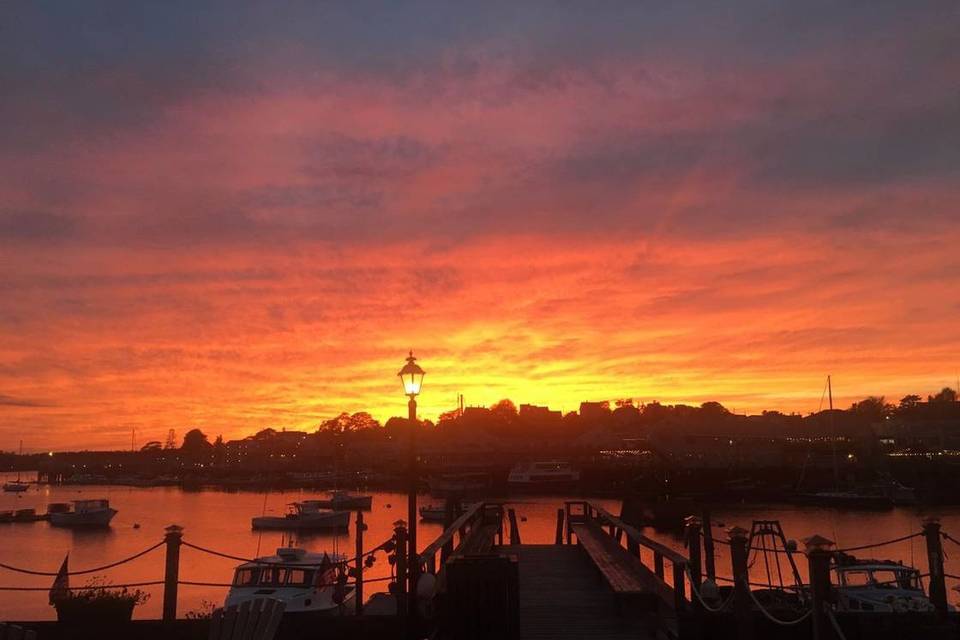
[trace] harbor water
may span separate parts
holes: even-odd
[[[49,503],[105,497],[119,512],[108,529],[59,529],[46,522],[0,524],[0,563],[28,569],[55,572],[68,552],[71,571],[84,570],[131,556],[159,542],[168,524],[182,525],[186,542],[243,558],[270,554],[288,542],[287,533],[252,531],[250,518],[263,514],[283,515],[289,502],[323,496],[322,492],[308,490],[260,493],[251,491],[229,492],[212,488],[186,491],[176,487],[62,486],[33,484],[26,493],[0,493],[0,511],[33,508],[43,514]],[[878,512],[775,505],[740,505],[712,508],[714,538],[725,539],[725,528],[736,525],[749,529],[753,519],[780,520],[787,537],[798,541],[815,533],[836,541],[840,547],[852,547],[904,536],[919,531],[925,515],[940,515],[944,531],[960,539],[960,508],[939,509],[901,508]],[[514,496],[507,499],[516,512],[523,543],[553,543],[557,511],[565,499],[589,498],[585,496]],[[71,577],[71,587],[82,587],[97,575],[97,581],[116,584],[163,581],[164,551],[162,547],[136,560],[95,574]],[[395,520],[406,519],[406,496],[400,492],[373,492],[373,509],[366,513],[365,549],[375,546],[391,537]],[[45,591],[0,591],[0,620],[43,620],[57,617]],[[192,582],[229,583],[236,561],[182,548],[179,579]],[[224,586],[180,586],[177,612],[180,617],[221,605],[228,589]],[[353,556],[355,528],[352,516],[349,532],[298,534],[292,542],[313,551],[338,552]],[[927,570],[924,539],[915,538],[870,551],[868,557],[896,560]],[[24,575],[0,568],[0,587],[50,587],[52,577]],[[152,597],[135,611],[135,618],[160,618],[163,586],[141,587]],[[644,533],[686,555],[682,539],[677,533],[645,529]],[[392,570],[383,552],[364,576],[368,579],[387,578]],[[945,541],[947,573],[960,574],[960,549]],[[419,547],[427,545],[442,531],[439,524],[419,523]],[[729,576],[729,549],[720,543],[716,549],[717,574]],[[766,568],[760,560],[751,567],[752,580],[766,582]],[[598,499],[593,501],[616,515],[621,508],[618,500]],[[386,590],[387,580],[366,584],[365,594]],[[802,578],[806,578],[805,557],[795,555]],[[429,495],[419,496],[420,505],[440,503]],[[956,591],[950,590],[947,599],[954,604],[960,599]],[[948,579],[948,588],[957,583]]]

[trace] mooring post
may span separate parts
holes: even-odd
[[[929,598],[941,618],[945,618],[947,614],[947,605],[942,544],[941,537],[941,525],[938,517],[928,517],[923,522],[923,532],[926,540],[929,577]]]
[[[691,589],[700,590],[702,579],[701,534],[701,520],[695,516],[688,516],[685,520],[686,535],[688,547],[689,564],[688,565],[690,575]],[[699,601],[696,597],[691,598],[694,609],[700,611]]]
[[[817,534],[804,540],[805,552],[807,556],[811,590],[812,622],[812,640],[827,640],[833,637],[827,614],[826,606],[830,599],[831,582],[830,575],[830,560],[832,553],[833,541]]]
[[[364,566],[363,549],[363,533],[367,527],[364,522],[362,511],[358,510],[356,513],[356,542],[355,551],[356,555],[355,564],[355,569],[356,573],[355,580],[355,593],[356,615],[361,615],[363,606],[363,570]]]
[[[407,587],[408,583],[407,560],[407,533],[406,524],[403,520],[399,520],[394,523],[396,579],[395,586],[396,591],[395,594],[397,602],[397,612],[398,616],[405,617],[408,613],[408,598]]]
[[[165,566],[163,601],[163,620],[166,624],[176,621],[179,574],[179,557],[183,534],[183,528],[177,525],[171,525],[165,528],[166,559]]]
[[[563,544],[564,513],[564,508],[558,508],[557,513],[557,520],[556,531],[555,544],[559,545]]]
[[[716,581],[715,558],[714,542],[709,508],[704,508],[702,514],[704,558],[706,576],[712,581]]]
[[[748,565],[748,531],[740,527],[735,526],[727,530],[731,551],[731,562],[734,581],[734,609],[737,631],[736,637],[740,640],[751,640],[753,636],[753,614],[750,593]]]

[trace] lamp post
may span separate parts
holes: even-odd
[[[419,565],[417,547],[417,522],[418,518],[417,503],[418,476],[416,442],[417,424],[416,408],[417,410],[416,397],[420,392],[425,371],[416,362],[411,350],[405,364],[398,374],[402,382],[404,393],[409,397],[408,414],[410,431],[408,459],[409,471],[408,502],[408,560],[407,564],[408,580],[408,614],[413,617],[416,613],[416,590],[419,573]]]

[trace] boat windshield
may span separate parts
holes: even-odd
[[[866,587],[892,589],[921,590],[918,572],[914,571],[893,569],[865,569],[844,570],[843,575],[843,585],[850,587]]]
[[[241,568],[236,571],[233,583],[234,586],[297,586],[306,587],[311,585],[315,574],[315,570],[290,567],[258,567],[256,568]]]

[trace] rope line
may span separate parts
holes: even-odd
[[[162,579],[157,581],[103,585],[102,589],[113,589],[152,586],[156,586],[166,584]],[[44,591],[48,592],[52,589],[49,587],[18,587],[2,586],[0,591]],[[83,591],[89,587],[75,587],[70,589],[72,591]],[[102,587],[91,587],[95,589],[99,589]]]
[[[182,545],[204,553],[240,562],[263,565],[267,565],[281,568],[300,567],[304,566],[297,564],[286,565],[278,563],[268,562],[263,560],[246,558],[229,554],[193,544],[187,541],[182,541]],[[383,549],[384,546],[393,541],[393,537],[358,556],[338,561],[332,564],[344,564],[353,563],[365,557]]]
[[[845,548],[835,550],[836,553],[845,553],[884,546],[894,544],[924,535],[923,532],[917,532],[915,533],[898,538],[878,543]]]
[[[847,640],[845,635],[842,630],[832,610],[828,608],[826,611],[828,617],[834,630],[838,636],[839,640]]]
[[[812,608],[808,610],[802,615],[795,619],[787,621],[779,619],[769,613],[757,599],[752,590],[747,589],[747,592],[750,596],[756,606],[767,619],[776,624],[782,626],[792,626],[801,623],[807,618],[811,616],[813,612]]]
[[[705,610],[710,613],[719,613],[726,609],[733,600],[734,594],[732,591],[725,601],[721,602],[720,606],[715,608],[708,605],[698,589],[696,587],[693,581],[693,577],[688,566],[684,568],[690,581],[691,592],[693,592],[697,599]]]
[[[115,567],[130,562],[147,554],[164,545],[165,541],[161,541],[156,544],[140,552],[129,557],[109,564],[94,568],[67,572],[69,576],[94,573]],[[30,570],[6,564],[0,563],[0,568],[15,572],[29,575],[46,576],[57,576],[60,572],[50,572]]]

